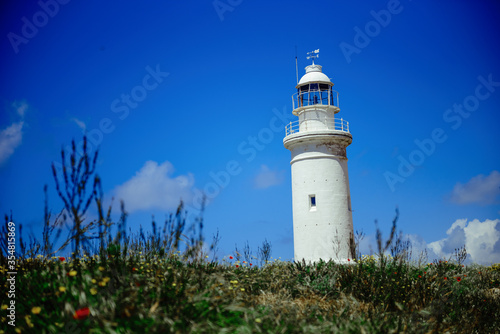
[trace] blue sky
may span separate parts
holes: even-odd
[[[174,209],[182,196],[189,211],[195,214],[200,192],[207,192],[210,199],[205,212],[205,235],[208,241],[218,228],[220,232],[220,257],[242,247],[247,240],[255,252],[265,238],[273,244],[273,257],[293,258],[290,152],[283,147],[284,124],[293,121],[291,99],[296,84],[295,57],[297,49],[299,78],[309,63],[305,53],[320,48],[319,63],[340,92],[340,115],[349,121],[354,143],[347,149],[354,227],[367,233],[361,248],[367,254],[374,239],[375,218],[387,236],[397,206],[400,212],[399,228],[414,242],[414,251],[429,247],[429,257],[446,256],[465,243],[473,261],[483,263],[500,262],[500,160],[499,156],[500,66],[500,4],[495,1],[327,1],[289,2],[239,0],[120,2],[120,6],[93,1],[10,1],[1,5],[0,36],[1,61],[0,66],[0,212],[7,215],[12,210],[14,219],[39,236],[43,219],[43,185],[49,185],[49,203],[54,213],[62,209],[51,174],[51,162],[59,160],[61,147],[88,132],[93,149],[100,147],[97,171],[101,177],[106,198],[125,199],[131,229],[149,228],[153,213],[159,222]],[[95,209],[90,210],[88,220],[95,218]]]

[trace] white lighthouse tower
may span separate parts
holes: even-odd
[[[340,111],[337,92],[332,90],[333,84],[322,71],[322,66],[314,64],[314,59],[318,57],[319,49],[309,53],[308,59],[312,59],[312,65],[305,67],[306,73],[302,77],[296,87],[297,91],[292,97],[293,105],[293,113],[299,119],[286,126],[286,135],[283,141],[285,148],[291,151],[291,161],[294,249],[294,257],[296,261],[316,262],[322,259],[326,261],[331,260],[340,263],[348,263],[353,257],[350,245],[353,235],[353,227],[346,152],[346,148],[352,141],[348,122],[335,116]]]

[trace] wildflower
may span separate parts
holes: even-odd
[[[62,262],[66,260],[65,257],[59,257],[59,260]]]
[[[233,259],[233,256],[229,256],[229,259]]]
[[[459,277],[457,277],[457,282],[460,282],[461,280],[461,278]]]
[[[96,288],[92,288],[91,287],[90,292],[92,295],[96,295],[98,291],[97,290]]]
[[[447,277],[444,277],[444,280],[447,280]]]
[[[37,306],[36,306],[32,308],[31,311],[33,314],[39,314],[41,311],[41,307]]]
[[[104,276],[103,281],[107,283],[108,281],[109,283],[110,279],[109,277],[105,277]]]
[[[137,271],[137,268],[133,267],[132,270],[133,271]]]
[[[96,279],[92,279],[91,281],[94,285],[95,284],[97,283]]]
[[[76,276],[77,272],[78,271],[72,270],[66,274],[69,276],[73,276],[71,277]]]
[[[421,278],[423,276],[419,275],[418,277]]]
[[[247,261],[243,261],[244,265],[246,262]]]
[[[256,317],[255,322],[260,323],[263,321],[259,318],[257,318]]]
[[[349,257],[348,259],[349,263],[351,261]]]
[[[106,282],[105,281],[101,281],[97,284],[102,287],[106,286]]]
[[[59,289],[60,292],[65,292],[66,291],[66,287],[62,286],[60,286]]]
[[[238,264],[235,265],[237,269],[239,266]]]
[[[172,286],[175,287],[176,285],[176,283],[173,283]]]
[[[99,266],[98,270],[100,271],[104,271],[106,269],[104,267],[100,266]]]
[[[251,266],[254,264],[250,263],[248,264]]]
[[[33,328],[34,326],[32,322],[31,321],[31,317],[30,315],[26,315],[25,317],[26,325],[27,323],[28,327]]]
[[[73,318],[77,320],[82,320],[89,316],[90,312],[89,308],[87,307],[85,307],[78,310],[74,313]]]
[[[242,291],[245,291],[245,289],[243,288],[239,289]]]

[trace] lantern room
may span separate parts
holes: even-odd
[[[306,73],[300,80],[296,87],[297,91],[292,97],[293,107],[293,114],[298,115],[303,110],[310,107],[319,106],[335,113],[339,113],[338,93],[332,89],[333,85],[334,85],[326,75],[322,71],[322,66],[314,64],[314,61],[313,64],[306,67]]]

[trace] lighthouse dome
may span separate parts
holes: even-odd
[[[322,72],[322,66],[320,65],[313,64],[311,65],[310,65],[305,68],[306,72],[306,74],[302,76],[297,86],[298,89],[298,87],[308,83],[326,83],[330,85],[334,85],[333,84],[328,77],[328,76],[323,73]]]

